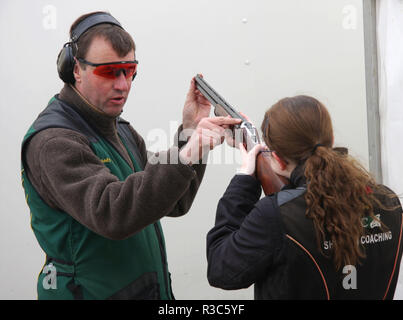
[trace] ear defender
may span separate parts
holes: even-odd
[[[97,25],[106,23],[115,25],[123,29],[121,25],[114,17],[107,13],[99,12],[100,13],[95,13],[89,16],[82,21],[72,30],[70,42],[66,43],[61,50],[58,55],[57,60],[57,68],[60,79],[67,83],[74,84],[75,82],[74,74],[73,74],[75,62],[75,58],[73,54],[72,45],[76,45],[77,42],[81,35],[91,28]],[[134,74],[133,80],[135,76]]]
[[[72,51],[71,42],[69,42],[64,45],[58,56],[57,61],[57,68],[60,79],[62,79],[65,83],[69,83],[74,84],[75,80],[73,73],[75,63],[74,56]]]

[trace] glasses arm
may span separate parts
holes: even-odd
[[[100,63],[98,64],[90,62],[82,58],[76,58],[79,62],[95,67],[107,65],[125,64],[132,63],[138,64],[138,62],[137,60],[129,61],[120,61],[116,62]]]

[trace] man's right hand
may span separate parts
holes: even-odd
[[[182,163],[190,164],[198,163],[200,159],[204,157],[211,150],[218,145],[222,144],[225,138],[225,131],[228,126],[241,123],[241,119],[237,119],[225,117],[220,117],[208,118],[206,117],[201,120],[192,134],[186,145],[180,150],[179,156]]]

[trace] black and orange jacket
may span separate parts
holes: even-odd
[[[254,177],[246,175],[235,175],[218,205],[215,226],[207,235],[208,281],[213,286],[229,290],[245,288],[255,284],[255,299],[392,299],[396,288],[402,252],[402,209],[398,198],[380,197],[383,204],[400,208],[392,211],[386,211],[376,208],[374,213],[387,227],[381,227],[378,221],[364,218],[362,222],[366,233],[359,240],[365,249],[366,257],[358,266],[346,266],[337,271],[331,258],[327,258],[319,250],[312,220],[305,217],[306,205],[305,199],[306,181],[301,167],[296,167],[290,178],[290,184],[277,193],[260,199],[261,189],[259,182]],[[322,251],[330,257],[332,245],[331,241],[324,241]]]

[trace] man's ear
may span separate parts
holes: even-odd
[[[76,81],[76,82],[80,83],[82,79],[81,78],[81,71],[82,71],[79,65],[79,63],[75,57],[74,60],[75,58],[75,62],[73,70],[73,75]]]
[[[276,152],[272,152],[273,157],[275,158],[278,163],[279,163],[280,167],[281,170],[285,170],[287,166],[287,163],[276,154]]]

